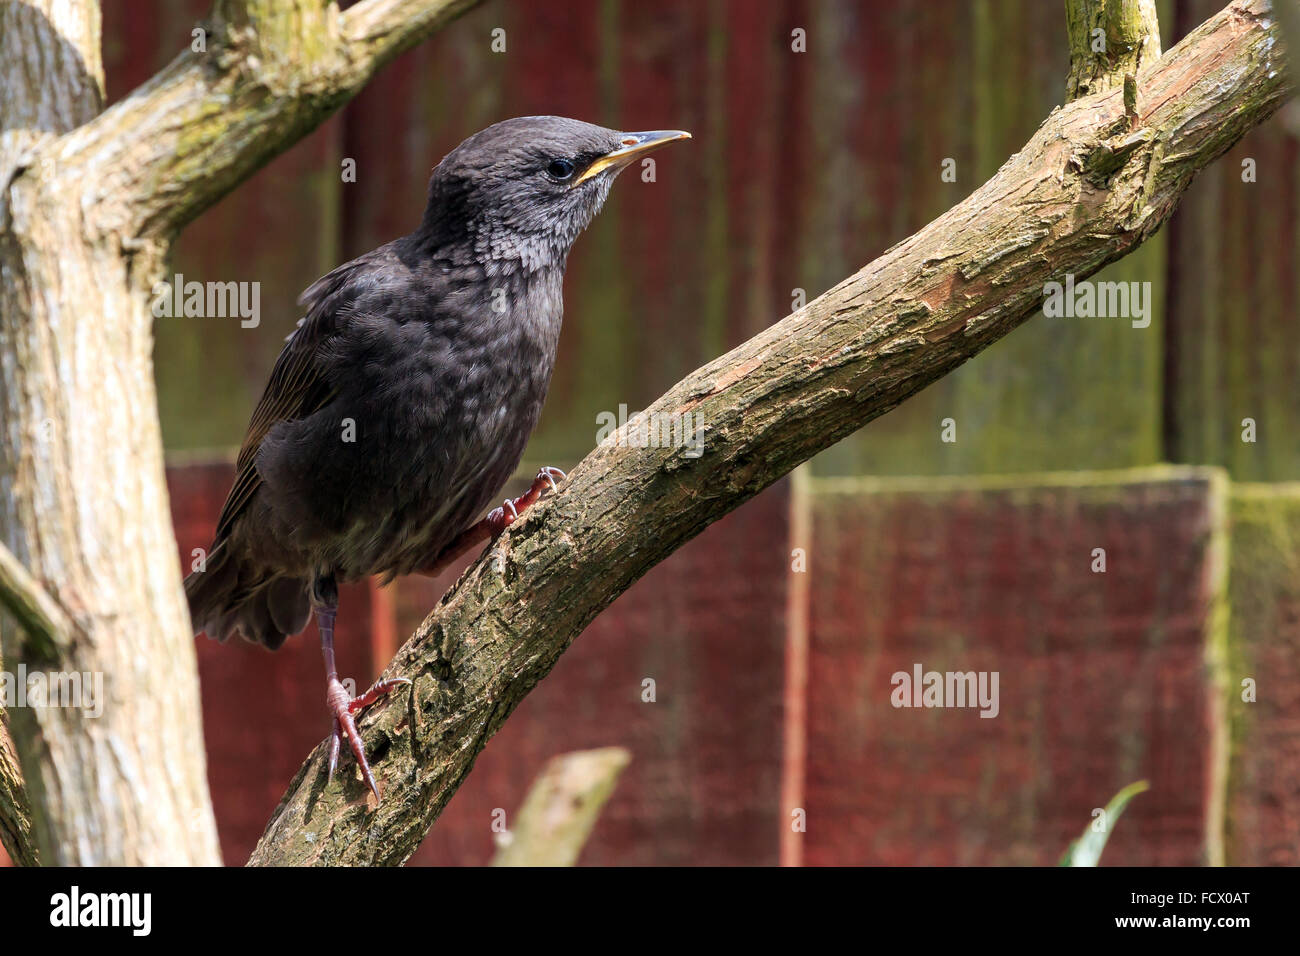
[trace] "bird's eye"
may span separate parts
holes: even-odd
[[[546,169],[549,176],[558,181],[565,181],[572,177],[575,171],[575,167],[574,163],[566,159],[554,159],[548,165]]]

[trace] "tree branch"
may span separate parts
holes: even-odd
[[[0,842],[13,862],[19,865],[30,866],[38,865],[37,851],[32,834],[32,817],[15,748],[9,735],[3,707],[0,707]]]
[[[155,77],[95,119],[51,146],[64,180],[87,191],[87,227],[95,236],[122,236],[129,251],[168,239],[275,155],[313,129],[358,92],[381,67],[478,1],[474,0],[366,0],[340,15],[335,5],[321,2],[284,3],[280,0],[226,0],[218,3],[195,48],[183,52]]]
[[[73,632],[73,623],[58,603],[40,585],[4,544],[0,541],[0,604],[11,613],[27,635],[34,655],[56,659],[59,646],[65,643]]]
[[[527,867],[574,866],[631,755],[621,746],[562,754],[550,760],[531,788],[510,829],[510,841],[502,846],[492,861],[493,866]]]
[[[1237,0],[1140,74],[1143,112],[1129,121],[1120,90],[1085,97],[1053,112],[1027,145],[970,197],[823,296],[682,380],[648,409],[655,415],[694,414],[705,427],[705,452],[691,459],[682,448],[628,448],[625,428],[591,452],[553,496],[534,506],[474,564],[399,652],[387,673],[412,678],[415,687],[369,712],[361,725],[385,799],[372,808],[352,766],[327,786],[322,743],[296,776],[251,859],[253,865],[399,864],[411,854],[467,773],[485,743],[588,623],[646,571],[700,531],[807,459],[886,412],[1017,327],[1039,307],[1048,281],[1085,277],[1134,249],[1165,222],[1195,175],[1278,108],[1289,91],[1274,26],[1265,0]]]
[[[1126,74],[1136,75],[1140,67],[1153,63],[1162,55],[1155,0],[1066,0],[1067,23],[1071,65],[1067,80],[1067,95],[1070,101],[1090,94],[1108,91],[1122,84]]]

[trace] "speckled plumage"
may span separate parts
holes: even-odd
[[[619,166],[572,185],[555,182],[546,167],[556,156],[572,159],[579,168],[616,149],[626,134],[558,117],[529,117],[502,122],[467,139],[438,164],[430,183],[427,210],[417,231],[339,267],[308,288],[301,300],[307,311],[276,363],[240,454],[235,484],[224,507],[205,569],[186,578],[186,589],[195,628],[223,640],[235,632],[273,648],[306,626],[313,582],[402,575],[426,566],[491,503],[516,467],[541,410],[553,369],[561,326],[563,273],[568,250],[604,202]]]

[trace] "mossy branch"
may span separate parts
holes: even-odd
[[[151,80],[92,121],[67,134],[51,146],[64,179],[88,191],[87,224],[96,234],[122,236],[129,252],[169,240],[184,226],[276,155],[310,131],[361,90],[378,69],[474,4],[478,0],[364,0],[343,12],[323,0],[288,4],[280,0],[223,0],[187,49]]]
[[[1136,75],[1141,67],[1154,63],[1162,54],[1155,0],[1065,0],[1071,63],[1067,81],[1067,96],[1071,100],[1084,96],[1108,91],[1122,84],[1126,75]]]

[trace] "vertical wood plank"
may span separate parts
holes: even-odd
[[[1229,865],[1293,866],[1300,862],[1300,739],[1295,732],[1300,708],[1300,482],[1275,485],[1245,484],[1233,488],[1230,593],[1231,619],[1226,702],[1232,730],[1226,829],[1226,861]]]
[[[1283,112],[1250,133],[1194,182],[1166,228],[1171,246],[1168,342],[1165,363],[1165,447],[1168,460],[1224,465],[1235,479],[1245,481],[1283,481],[1300,477],[1300,391],[1294,386],[1300,375],[1300,329],[1295,320],[1300,302],[1297,262],[1300,257],[1300,148]],[[1219,9],[1212,0],[1181,0],[1178,25],[1188,30]],[[1255,442],[1243,441],[1244,418],[1255,421]],[[1243,182],[1243,161],[1254,161],[1256,182]]]
[[[1219,755],[1211,718],[1215,685],[1205,667],[1214,609],[1223,600],[1221,480],[1205,472],[1136,471],[1055,478],[828,480],[814,485],[811,571],[806,860],[807,864],[1051,865],[1114,792],[1137,779],[1150,779],[1153,788],[1131,807],[1106,849],[1107,864],[1198,865],[1210,859],[1211,770]],[[983,719],[976,708],[896,708],[894,673],[911,674],[918,663],[924,671],[999,673],[998,716]],[[1094,547],[1106,549],[1106,573],[1093,573]]]

